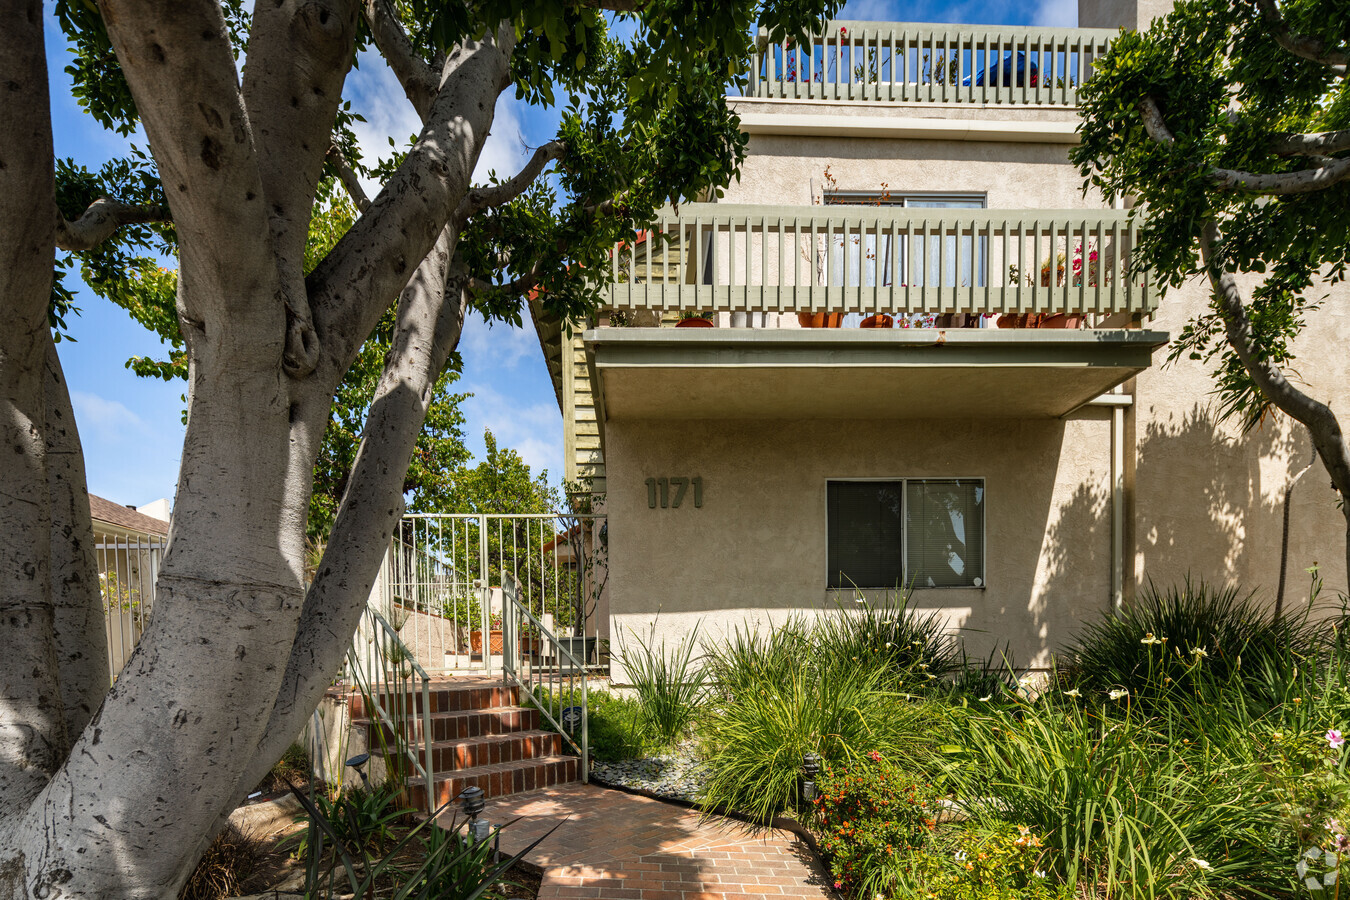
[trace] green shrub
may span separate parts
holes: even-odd
[[[602,688],[589,687],[587,692],[588,706],[588,736],[589,750],[596,759],[609,762],[649,756],[660,748],[649,738],[641,706],[637,700],[617,695]],[[555,694],[542,687],[536,687],[535,691],[543,700],[545,706],[555,710],[581,705],[580,691],[560,691]],[[545,720],[541,727],[552,729],[551,725]]]
[[[1288,803],[1274,792],[1264,769],[1226,751],[1223,742],[1182,738],[1171,719],[1148,719],[1128,711],[1124,695],[1107,714],[1093,697],[1087,703],[1061,702],[1053,692],[1040,701],[968,717],[963,751],[951,773],[959,804],[987,828],[1010,823],[1025,826],[1045,841],[1043,869],[1071,891],[1092,890],[1113,898],[1255,897],[1288,889],[1296,842],[1287,821]]]
[[[1074,896],[1043,869],[1045,853],[1042,839],[1030,827],[1001,824],[987,830],[975,827],[949,829],[935,836],[923,851],[899,862],[902,869],[895,877],[902,889],[890,896],[922,897],[926,900],[1067,900]]]
[[[664,639],[656,644],[654,624],[652,635],[646,640],[634,633],[621,647],[622,660],[636,692],[645,732],[658,746],[669,746],[685,737],[706,694],[706,677],[704,669],[694,661],[694,651],[698,644],[698,627],[685,634],[676,645],[668,650]]]
[[[837,656],[846,661],[878,668],[882,686],[889,690],[905,692],[925,692],[945,683],[942,679],[961,668],[962,656],[958,643],[946,630],[943,620],[935,613],[920,616],[909,608],[911,594],[907,591],[889,591],[879,598],[869,599],[858,593],[852,601],[843,601],[837,615],[823,615],[810,631],[809,640],[820,654]]]
[[[887,755],[902,748],[914,758],[922,758],[938,718],[926,704],[904,703],[899,695],[884,689],[886,674],[880,665],[863,663],[841,653],[819,653],[810,627],[797,620],[763,635],[738,628],[728,639],[707,647],[709,669],[718,686],[711,711],[701,730],[708,776],[702,800],[711,808],[731,808],[762,822],[795,804],[804,753],[815,752],[832,766],[854,761],[873,749]]]
[[[894,889],[897,858],[904,859],[921,850],[936,826],[939,798],[936,790],[873,750],[863,759],[844,766],[828,767],[819,782],[812,823],[818,834],[820,846],[828,857],[836,888],[860,898],[871,898],[879,893],[890,894]]]
[[[312,802],[331,833],[347,852],[354,854],[364,852],[382,852],[393,840],[395,825],[415,812],[399,804],[401,786],[389,781],[371,787],[357,786],[344,790],[334,800],[319,793]],[[311,838],[312,828],[297,834],[293,855],[298,858],[305,856],[308,850],[307,841]]]
[[[1152,705],[1164,697],[1195,694],[1197,675],[1239,688],[1265,702],[1275,702],[1262,691],[1267,681],[1300,666],[1317,665],[1327,647],[1304,616],[1286,616],[1276,620],[1235,587],[1221,588],[1188,579],[1182,586],[1160,591],[1153,585],[1121,612],[1088,626],[1068,651],[1065,669],[1070,678],[1083,690],[1129,689],[1134,703]]]

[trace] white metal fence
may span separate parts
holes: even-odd
[[[500,672],[506,650],[502,622],[505,605],[502,588],[506,574],[517,587],[516,602],[546,629],[564,640],[583,664],[594,667],[607,664],[607,535],[604,515],[476,515],[416,514],[405,516],[392,542],[386,565],[381,610],[421,665],[431,672],[464,671]],[[538,656],[543,651],[537,634],[528,629],[516,636],[515,652]]]
[[[96,533],[95,547],[104,612],[110,674],[110,681],[115,680],[145,629],[154,608],[155,586],[167,539],[158,535]]]

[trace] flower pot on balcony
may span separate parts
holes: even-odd
[[[843,313],[798,313],[798,320],[801,327],[806,328],[838,328],[842,327]]]
[[[1038,327],[1045,328],[1070,329],[1077,329],[1081,327],[1084,320],[1084,316],[1080,314],[1066,314],[1063,313],[1046,316]]]
[[[703,317],[684,318],[676,323],[676,328],[709,328],[713,327],[713,323],[709,318]]]
[[[884,314],[874,314],[863,319],[860,323],[859,328],[877,328],[888,329],[893,327],[894,321],[892,316]]]
[[[501,655],[503,651],[503,632],[499,630],[490,630],[489,635],[489,654]],[[471,649],[473,653],[481,654],[483,649],[483,631],[471,631],[470,636]]]

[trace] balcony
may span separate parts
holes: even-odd
[[[692,312],[917,314],[1052,315],[1061,314],[1150,316],[1156,308],[1156,292],[1148,277],[1127,277],[1130,250],[1137,242],[1137,229],[1125,212],[1108,210],[1013,210],[839,206],[779,207],[766,205],[688,204],[661,212],[653,228],[635,241],[617,245],[611,257],[613,281],[607,306],[617,312]]]
[[[1090,76],[1094,61],[1102,56],[1118,32],[1111,29],[1052,28],[836,21],[804,45],[769,45],[767,34],[761,31],[745,96],[762,99],[856,101],[900,103],[1057,107],[1071,109],[1077,106],[1077,86]]]
[[[1129,276],[1130,253],[1138,234],[1124,212],[814,206],[798,208],[720,204],[689,204],[663,213],[652,230],[615,248],[603,326],[584,333],[598,421],[629,418],[856,418],[1053,417],[1066,415],[1147,368],[1168,335],[1138,328],[1156,309],[1156,292],[1147,275]],[[690,314],[741,313],[767,327],[673,328]],[[799,314],[858,314],[883,328],[802,328]]]

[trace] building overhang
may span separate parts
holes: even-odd
[[[585,331],[584,340],[595,369],[599,420],[658,419],[1056,418],[1069,414],[1151,366],[1153,352],[1168,341],[1165,332],[1134,330],[926,329],[692,329],[604,327]]]

